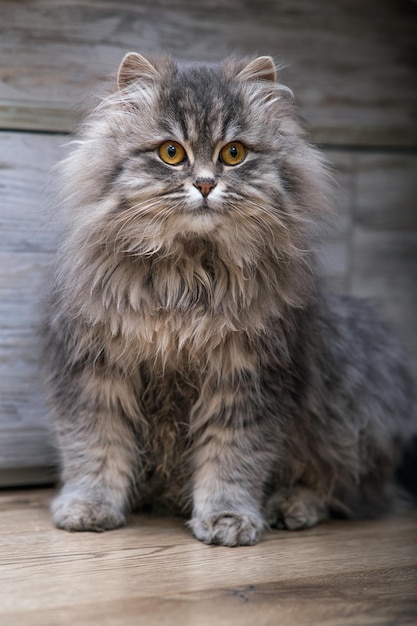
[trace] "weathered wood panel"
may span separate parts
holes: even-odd
[[[51,253],[55,248],[56,232],[45,208],[47,201],[47,172],[56,161],[60,152],[59,146],[67,138],[13,133],[0,133],[0,187],[2,191],[0,198],[0,467],[2,471],[16,468],[45,466],[52,460],[52,452],[40,374],[39,344],[37,328],[40,314],[40,297],[46,272],[51,260]],[[31,481],[31,471],[27,477]]]
[[[0,0],[0,129],[67,132],[79,116],[77,107],[103,78],[116,71],[124,52],[133,49],[148,53],[166,50],[180,60],[219,60],[231,52],[273,54],[283,65],[282,78],[294,91],[315,140],[329,144],[328,158],[335,163],[339,201],[334,225],[326,229],[325,240],[318,248],[324,272],[333,286],[356,295],[375,298],[387,316],[394,321],[411,350],[417,370],[417,188],[417,116],[417,5],[409,0],[339,0],[333,4],[324,0],[290,0],[284,3],[273,0],[200,0],[153,1],[77,0]],[[0,133],[0,480],[11,484],[23,479],[22,468],[29,468],[25,480],[42,480],[39,468],[53,460],[39,371],[36,328],[42,280],[55,246],[55,226],[43,209],[48,202],[47,171],[63,155],[60,146],[68,140],[63,135]],[[378,146],[384,146],[384,153],[374,152]],[[361,152],[355,145],[374,151]]]
[[[355,221],[359,226],[380,231],[391,232],[417,230],[417,154],[403,154],[390,153],[384,154],[374,153],[366,154],[358,152],[355,159],[356,179],[356,196]]]
[[[417,373],[417,155],[372,154],[368,155],[358,154],[356,161],[356,200],[353,208],[354,218],[354,230],[352,240],[352,260],[351,291],[354,295],[375,299],[387,317],[393,321],[397,330],[402,336],[413,358],[414,365]]]
[[[83,94],[111,71],[115,72],[124,53],[131,49],[149,53],[165,50],[181,60],[219,60],[229,53],[272,53],[285,67],[281,77],[293,89],[317,141],[326,143],[417,146],[417,133],[415,115],[417,100],[416,64],[417,54],[417,5],[411,1],[383,0],[339,0],[333,3],[326,0],[296,0],[284,3],[273,0],[256,0],[245,2],[238,0],[185,0],[168,3],[163,0],[117,1],[45,0],[1,0],[0,76],[0,112],[3,128],[69,130],[75,117],[73,105],[83,99]]]
[[[333,289],[345,292],[349,289],[351,237],[353,226],[352,208],[354,200],[355,186],[355,153],[336,150],[328,150],[326,154],[334,186],[334,212],[323,225],[323,230],[317,251],[321,271]]]

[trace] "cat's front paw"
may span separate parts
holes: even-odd
[[[272,527],[291,530],[297,530],[309,528],[324,520],[328,517],[328,510],[322,498],[309,489],[301,487],[296,487],[292,490],[286,489],[281,489],[271,496],[266,505],[265,509],[265,513],[268,524]]]
[[[265,525],[262,519],[254,516],[233,512],[226,511],[213,514],[203,518],[195,517],[188,524],[196,538],[207,544],[214,544],[226,546],[246,546],[256,544],[260,539]]]
[[[79,495],[62,493],[56,497],[52,503],[51,508],[53,522],[56,527],[69,531],[91,531],[100,532],[117,528],[124,525],[126,521],[125,515],[113,505],[108,502]]]

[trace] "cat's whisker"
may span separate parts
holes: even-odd
[[[291,235],[296,233],[293,227],[291,230],[291,220],[298,221],[298,216],[294,215],[295,214],[287,215],[281,214],[278,216],[275,208],[266,209],[264,205],[257,203],[250,199],[246,201],[258,209],[261,215],[255,216],[250,216],[254,219],[259,218],[260,224],[269,227],[275,243],[275,235],[279,232],[281,241],[284,234],[290,250],[301,256],[311,254],[311,247],[307,248],[299,248]],[[304,224],[312,225],[312,221],[310,220],[301,218]],[[287,225],[282,221],[281,217],[285,217],[288,223]],[[273,226],[273,225],[277,227],[277,232]],[[266,217],[263,220],[261,216]]]
[[[289,231],[293,225],[293,215],[284,212],[278,208],[274,205],[269,205],[269,200],[265,199],[258,199],[255,201],[254,197],[250,197],[246,200],[248,204],[253,206],[260,212],[266,215],[268,219],[276,223],[276,225],[284,230]]]
[[[250,200],[245,198],[245,200],[241,203],[232,205],[237,211],[242,219],[248,219],[252,222],[254,222],[261,227],[261,231],[265,232],[266,231],[270,233],[273,245],[274,245],[277,234],[282,231],[287,231],[286,225],[282,225],[280,221],[274,220],[274,215],[263,206]],[[254,235],[254,240],[263,245],[265,243],[263,239],[259,237],[259,233],[256,229]],[[257,210],[255,213],[253,211],[245,212],[245,210],[249,205]]]
[[[168,207],[163,203],[156,203],[149,212],[154,215],[151,220],[144,220],[142,211],[138,216],[138,225],[133,229],[133,233],[129,233],[129,228],[125,228],[131,224],[124,224],[121,228],[119,232],[118,240],[123,243],[123,250],[127,251],[130,255],[135,256],[142,254],[154,254],[160,251],[167,243],[163,238],[163,231],[161,230],[166,222],[171,218],[176,216],[176,212],[179,205],[173,205]],[[141,235],[139,242],[135,237],[138,236],[139,231]],[[155,207],[161,209],[155,213]]]
[[[147,219],[148,215],[155,213],[155,208],[159,208],[161,203],[159,198],[155,198],[151,200],[146,200],[140,203],[135,204],[126,209],[116,217],[112,225],[120,227],[114,236],[114,240],[117,241],[126,237],[131,225],[136,223],[139,228],[139,224],[145,224],[145,227],[148,227],[150,223]]]

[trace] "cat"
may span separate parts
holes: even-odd
[[[306,140],[290,90],[279,83],[272,57],[228,58],[220,65],[199,64],[177,65],[168,55],[150,59],[133,52],[126,55],[119,68],[116,90],[104,98],[82,125],[72,151],[62,164],[62,215],[64,226],[47,303],[43,334],[49,393],[62,471],[62,487],[51,506],[55,526],[71,531],[100,531],[123,526],[130,510],[144,508],[190,516],[188,526],[199,541],[229,546],[257,544],[267,527],[298,529],[310,527],[332,515],[358,517],[378,515],[391,508],[397,500],[396,474],[404,449],[417,431],[412,379],[398,341],[364,303],[328,292],[316,268],[313,248],[321,218],[331,210],[331,183],[323,157]]]

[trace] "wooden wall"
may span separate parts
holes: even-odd
[[[417,114],[417,4],[411,0],[244,0],[122,0],[19,0],[0,0],[0,40],[0,483],[36,482],[49,476],[45,469],[54,461],[40,379],[36,329],[42,280],[55,246],[54,228],[44,208],[51,204],[48,190],[53,184],[52,166],[63,156],[67,135],[77,117],[77,107],[100,80],[116,70],[125,51],[134,50],[149,53],[166,50],[180,60],[221,60],[228,52],[272,54],[283,67],[280,78],[293,89],[314,141],[320,144],[335,167],[340,201],[333,231],[327,235],[321,250],[324,272],[335,287],[355,295],[375,298],[386,316],[392,320],[408,345],[417,372]]]

